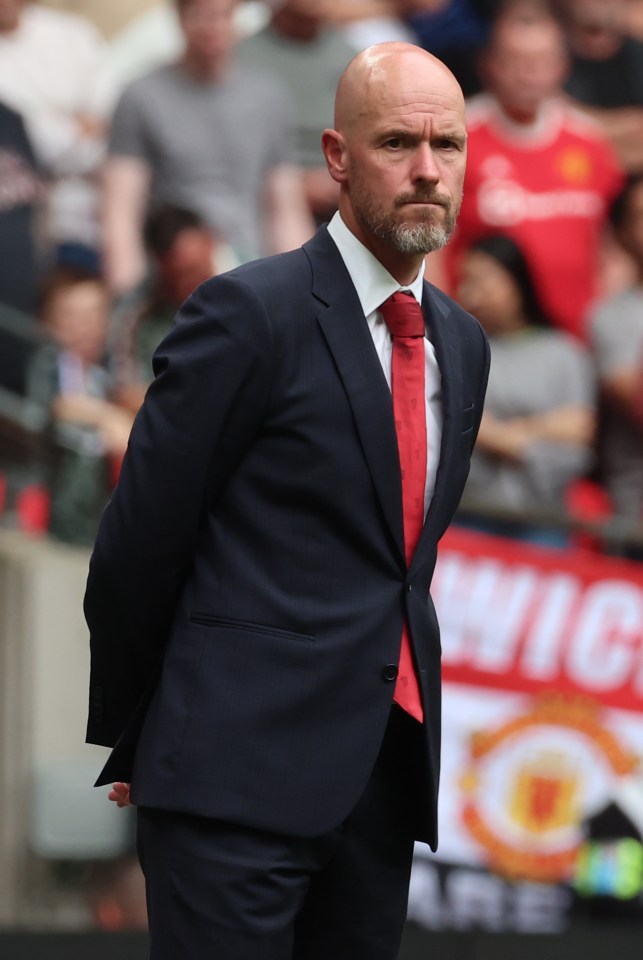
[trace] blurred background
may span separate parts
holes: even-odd
[[[436,857],[418,844],[402,960],[418,960],[440,950],[453,957],[599,957],[608,949],[639,957],[643,904],[643,84],[643,0],[48,0],[0,0],[0,955],[5,958],[145,957],[145,893],[136,859],[133,819],[93,786],[107,751],[83,744],[89,655],[81,602],[89,554],[101,512],[115,482],[131,425],[152,376],[151,357],[183,299],[204,279],[255,257],[298,246],[336,211],[337,191],[324,166],[319,133],[332,122],[334,88],[350,57],[371,43],[400,38],[422,46],[448,63],[468,99],[469,160],[460,222],[447,249],[427,257],[427,276],[478,318],[491,340],[492,363],[488,401],[462,509],[443,543],[433,590],[443,630],[444,724],[441,843]]]

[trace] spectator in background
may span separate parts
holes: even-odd
[[[22,119],[18,114],[0,102],[0,305],[7,305],[29,314],[35,306],[38,267],[37,244],[37,215],[42,195],[42,185],[36,159]]]
[[[643,41],[628,35],[627,13],[629,0],[557,0],[566,30],[571,60],[571,68],[566,87],[568,93],[595,117],[612,143],[624,166],[631,171],[643,170]]]
[[[355,52],[360,52],[368,46],[383,42],[394,41],[416,43],[416,37],[400,16],[397,0],[325,0],[329,16],[341,29],[346,40]]]
[[[618,240],[634,260],[637,270],[637,281],[629,288],[600,304],[591,318],[589,330],[600,383],[603,406],[599,451],[601,477],[611,497],[616,515],[641,523],[643,519],[643,422],[640,417],[643,346],[643,174],[632,175],[612,206],[611,217]]]
[[[586,313],[596,296],[607,208],[622,183],[622,171],[612,150],[595,123],[571,108],[560,97],[567,64],[563,33],[553,17],[512,15],[510,10],[497,19],[480,68],[488,91],[470,101],[468,110],[469,152],[463,205],[453,241],[445,251],[445,262],[451,287],[455,288],[463,253],[478,238],[492,231],[507,232],[519,243],[531,267],[546,312],[558,327],[584,338]]]
[[[95,260],[99,243],[96,172],[104,154],[105,113],[108,97],[102,83],[103,43],[94,27],[81,17],[20,0],[0,0],[0,99],[22,115],[40,166],[49,179],[47,233],[55,246],[69,245],[89,249],[88,258]]]
[[[587,350],[566,334],[549,327],[527,264],[519,246],[508,235],[496,234],[475,241],[464,256],[457,300],[478,318],[490,340],[491,368],[485,408],[464,497],[486,509],[564,512],[565,494],[571,482],[583,476],[588,468],[593,437],[595,393],[590,359]],[[519,520],[489,520],[477,525],[496,533],[561,544],[561,536]]]
[[[321,148],[321,132],[332,123],[335,92],[339,78],[354,53],[339,31],[331,26],[326,12],[328,0],[271,0],[272,18],[267,26],[241,43],[238,53],[241,62],[275,72],[293,96],[296,109],[295,129],[298,149],[297,160],[303,170],[306,195],[309,207],[317,223],[329,220],[337,208],[339,189],[328,173]]]
[[[145,227],[145,246],[152,260],[154,278],[152,288],[115,315],[112,325],[111,345],[112,367],[116,399],[125,408],[136,414],[153,377],[152,357],[156,348],[168,331],[180,306],[199,285],[214,275],[238,265],[229,247],[215,239],[210,229],[195,213],[179,208],[163,207],[149,217]]]
[[[423,48],[437,56],[447,64],[459,81],[464,93],[468,97],[481,91],[481,83],[477,68],[477,54],[487,41],[492,20],[501,0],[398,0],[398,6],[408,25],[414,32]]]
[[[293,161],[291,118],[286,104],[287,94],[269,74],[238,65],[234,59],[235,35],[233,22],[236,0],[176,0],[186,50],[180,61],[157,69],[134,82],[124,93],[115,112],[104,180],[105,246],[107,276],[112,290],[121,294],[142,281],[146,268],[142,231],[147,207],[168,204],[181,206],[199,213],[216,233],[222,235],[245,260],[264,251],[278,252],[297,246],[311,235],[313,225],[305,201],[300,171]]]
[[[47,485],[51,493],[50,532],[65,542],[87,545],[93,541],[101,513],[109,496],[115,474],[127,444],[133,417],[109,400],[109,380],[102,362],[105,356],[109,314],[109,298],[104,285],[98,277],[78,267],[58,267],[45,278],[40,313],[41,319],[52,339],[52,344],[41,349],[32,359],[28,379],[28,393],[32,399],[49,406],[51,414],[51,435],[56,447],[56,456]]]
[[[177,60],[182,54],[184,49],[183,37],[179,22],[175,0],[153,0],[145,3],[145,10],[138,3],[135,8],[129,7],[129,15],[117,31],[111,34],[106,55],[106,69],[109,88],[119,95],[132,81],[161,65]],[[243,37],[251,34],[265,26],[269,18],[269,11],[263,0],[242,0],[235,9],[235,28],[238,36]],[[99,5],[106,0],[95,0]]]
[[[628,0],[626,11],[627,28],[628,34],[643,41],[643,0]]]

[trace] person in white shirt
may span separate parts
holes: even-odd
[[[54,243],[79,243],[96,248],[99,244],[96,173],[104,154],[106,121],[111,97],[105,83],[103,68],[104,41],[89,20],[69,13],[51,9],[23,0],[0,0],[0,99],[22,115],[41,167],[49,179],[49,214],[45,231]]]

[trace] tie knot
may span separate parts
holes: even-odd
[[[423,337],[425,333],[425,326],[424,317],[420,305],[412,294],[406,293],[400,291],[392,295],[381,305],[379,309],[390,332],[393,337]]]

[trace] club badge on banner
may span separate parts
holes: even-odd
[[[588,821],[617,798],[631,782],[639,783],[643,802],[643,566],[579,551],[554,551],[452,527],[442,544],[432,592],[442,630],[443,664],[443,756],[440,807],[439,861],[491,870],[507,879],[543,883],[567,883],[577,877]]]

